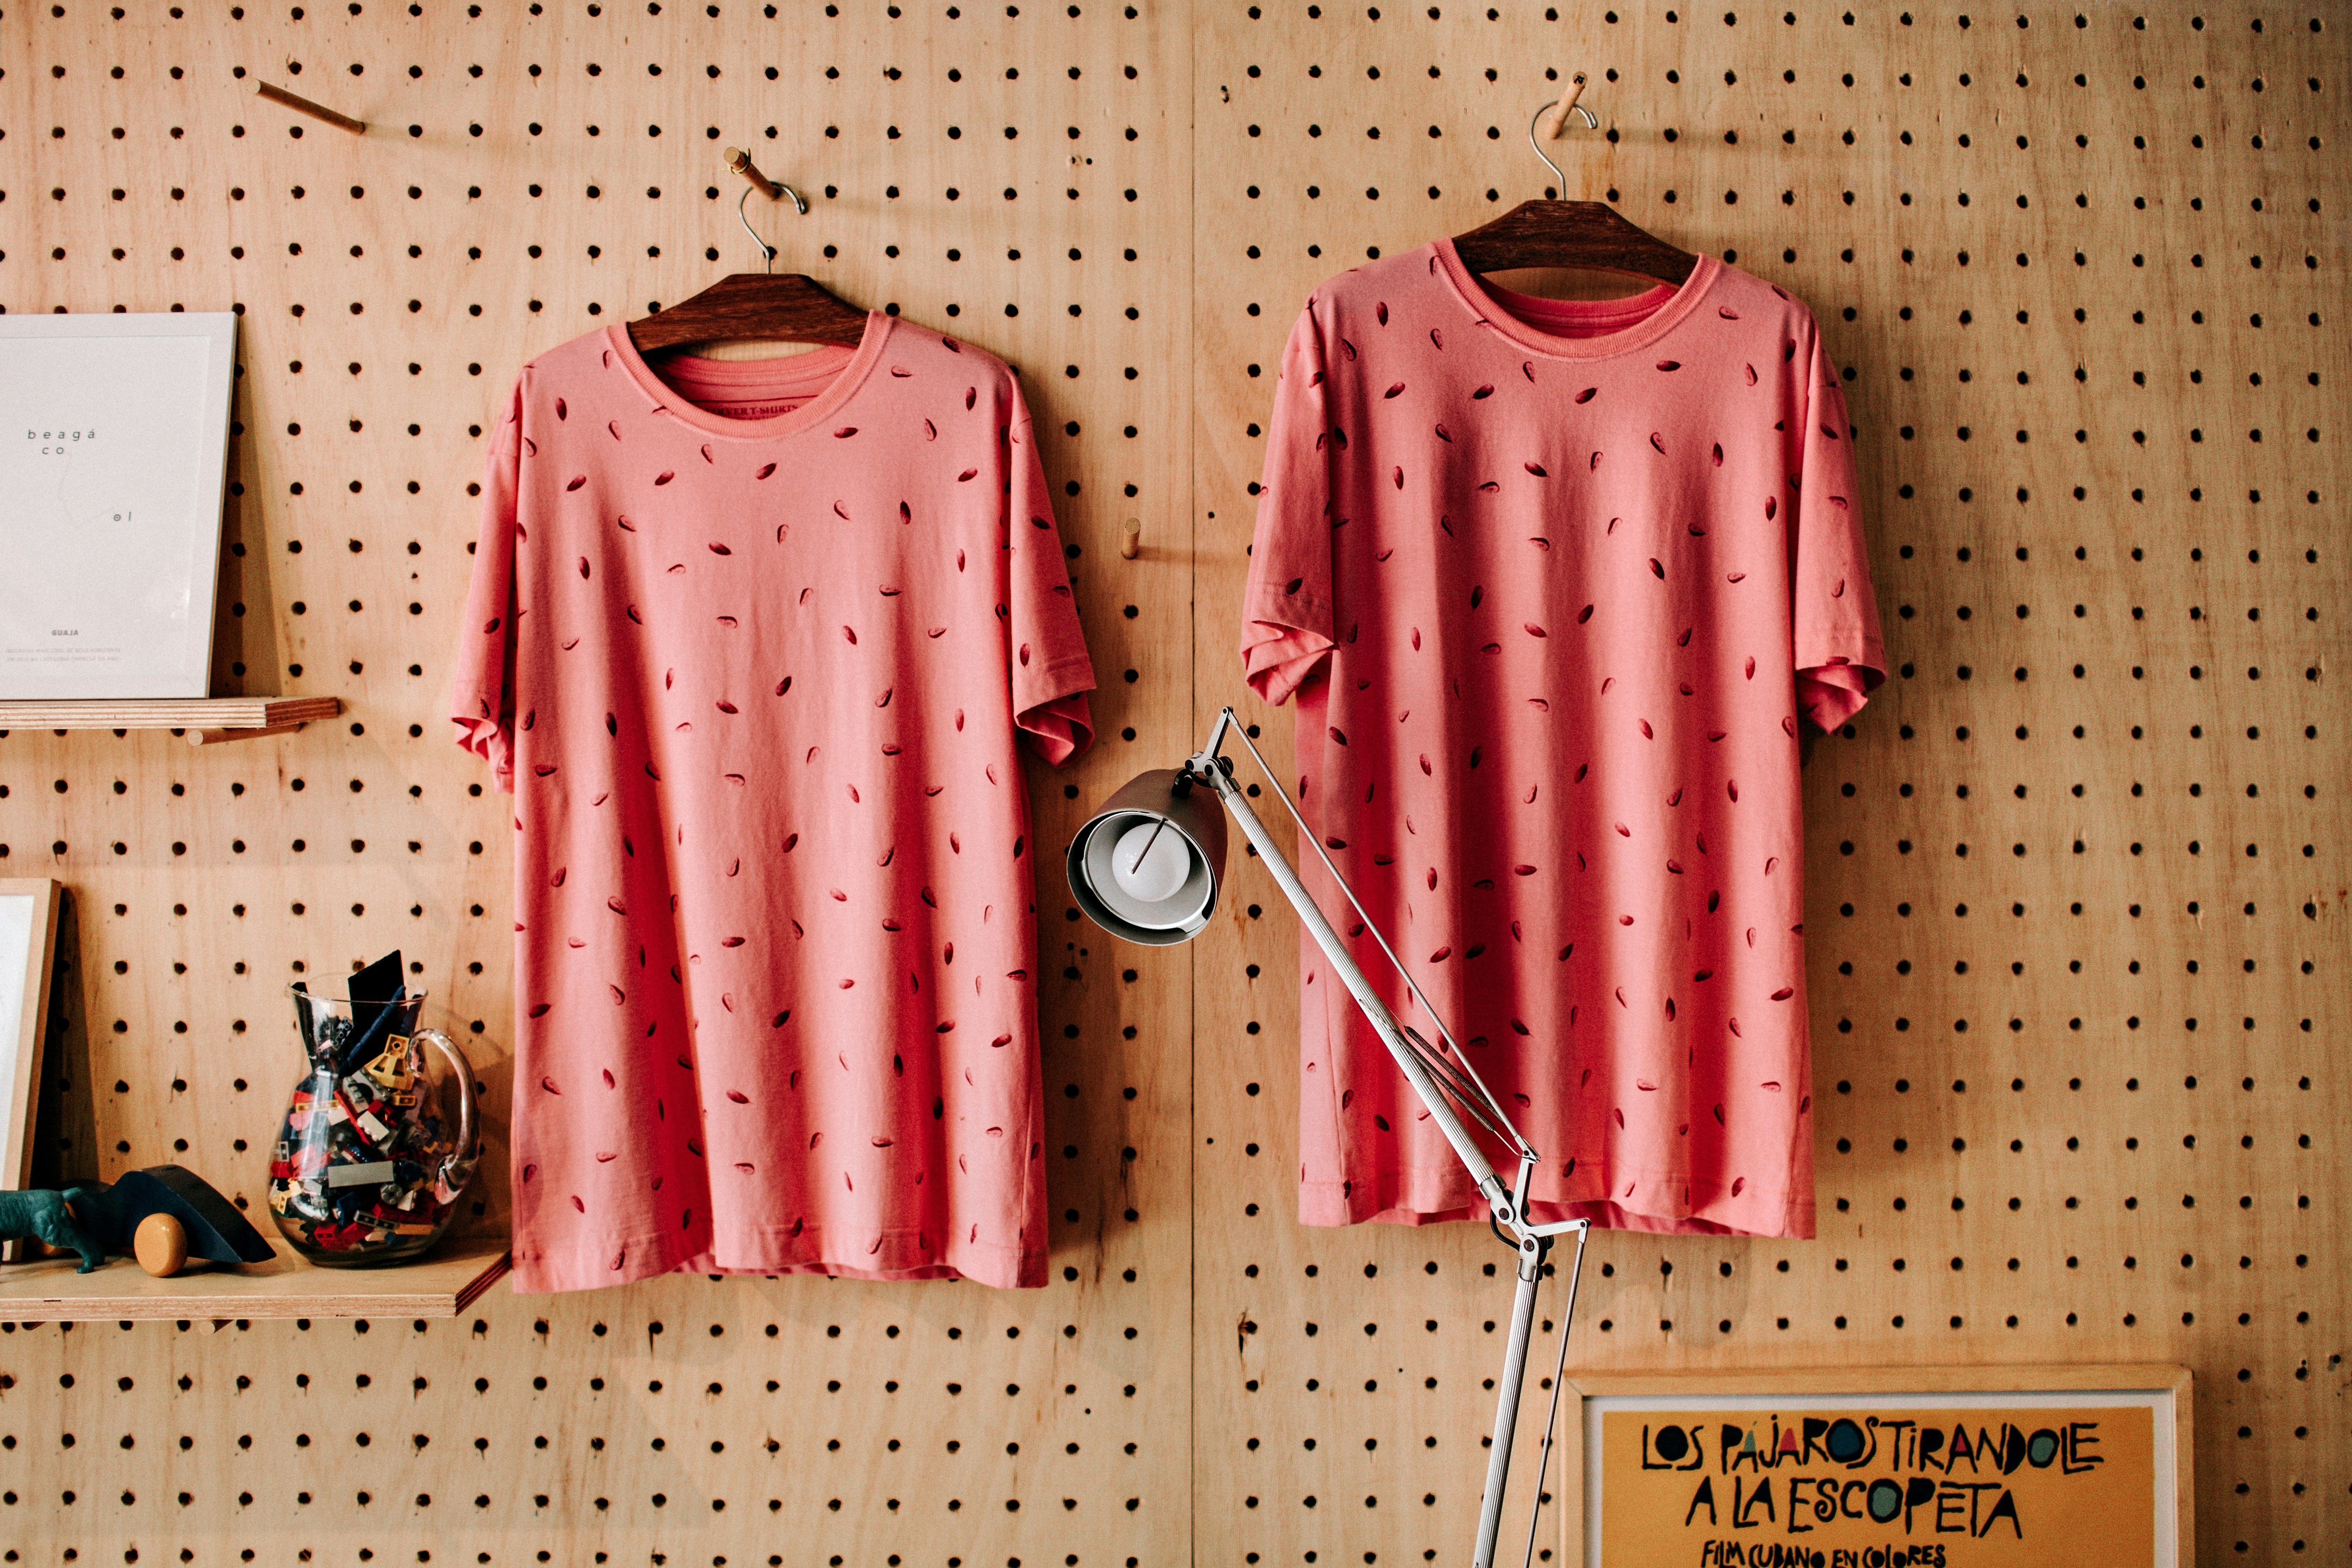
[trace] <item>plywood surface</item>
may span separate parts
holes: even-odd
[[[65,729],[164,729],[184,728],[248,729],[336,718],[340,710],[339,699],[330,696],[287,699],[251,697],[102,700],[0,701],[0,728]]]
[[[449,1238],[421,1261],[397,1268],[331,1268],[310,1264],[281,1239],[269,1239],[276,1257],[267,1263],[209,1266],[198,1263],[170,1278],[152,1278],[128,1254],[112,1256],[100,1268],[83,1274],[72,1254],[0,1268],[0,1316],[21,1322],[403,1316],[452,1318],[506,1272],[511,1263],[507,1245],[495,1236]]]
[[[2196,1372],[2201,1552],[2277,1562],[2346,1548],[2352,1444],[2343,1411],[2343,707],[2326,682],[2343,645],[2343,406],[2341,15],[2237,8],[1560,5],[1415,5],[1203,7],[1196,63],[1199,494],[1204,533],[1197,646],[1205,700],[1239,699],[1237,607],[1274,365],[1305,294],[1337,268],[1472,226],[1554,182],[1526,144],[1528,119],[1578,68],[1602,129],[1552,144],[1571,186],[1686,248],[1720,254],[1806,300],[1821,321],[1857,426],[1864,513],[1894,672],[1852,731],[1812,748],[1805,794],[1821,1238],[1805,1243],[1599,1234],[1588,1257],[1570,1364],[1593,1370],[1928,1363],[2180,1361]],[[1302,1231],[1294,1212],[1296,931],[1258,878],[1203,954],[1198,1040],[1198,1394],[1202,1515],[1271,1563],[1458,1552],[1475,1517],[1482,1411],[1508,1296],[1508,1257],[1476,1229]],[[1243,704],[1286,761],[1290,714]]]
[[[751,215],[791,267],[996,353],[1018,369],[1037,419],[1101,690],[1094,758],[1031,782],[1037,839],[1060,843],[1083,806],[1190,723],[1187,356],[1187,37],[1108,5],[892,16],[884,6],[599,4],[161,5],[134,0],[0,16],[0,300],[9,310],[242,309],[217,691],[340,697],[346,711],[294,735],[194,750],[164,735],[16,731],[0,742],[0,868],[55,874],[75,889],[87,1026],[65,1050],[64,1162],[105,1173],[175,1158],[259,1203],[269,1137],[301,1067],[283,986],[400,947],[488,1091],[477,1225],[502,1228],[512,982],[508,815],[448,736],[446,674],[476,534],[484,429],[527,357],[756,262],[720,152],[738,143],[811,201],[806,219],[754,199]],[[0,1507],[0,1536],[30,1557],[352,1562],[428,1548],[439,1562],[1164,1562],[1189,1551],[1189,956],[1113,954],[1052,903],[1041,943],[1053,1284],[1041,1293],[689,1278],[602,1295],[519,1300],[501,1283],[454,1324],[392,1315],[184,1337],[171,1324],[21,1327],[0,1345],[15,1510]],[[259,76],[369,122],[357,138],[254,100]],[[1118,558],[1127,518],[1144,521],[1142,557]]]
[[[1275,358],[1306,292],[1340,266],[1466,228],[1552,179],[1524,150],[1526,119],[1576,68],[1605,128],[1557,144],[1571,184],[1687,248],[1727,254],[1811,303],[1845,378],[1895,675],[1806,773],[1822,1238],[1808,1244],[1601,1235],[1590,1254],[1570,1361],[1589,1368],[2176,1361],[2196,1372],[2199,1548],[2217,1560],[2341,1553],[2352,1533],[2345,1350],[2344,714],[2326,679],[2341,644],[2343,24],[2332,10],[2040,9],[1176,4],[627,4],[94,5],[0,14],[0,304],[11,310],[243,308],[216,690],[341,698],[343,714],[294,734],[194,750],[164,734],[15,731],[0,742],[0,869],[69,884],[47,1158],[100,1175],[171,1158],[257,1194],[263,1147],[298,1068],[281,987],[401,946],[489,1091],[480,1227],[499,1226],[510,978],[505,816],[445,736],[445,662],[467,570],[483,426],[530,354],[747,263],[719,149],[734,142],[811,198],[807,219],[753,209],[790,265],[992,349],[1024,374],[1099,675],[1097,750],[1068,775],[1032,773],[1039,838],[1055,843],[1129,773],[1187,752],[1238,685],[1235,611]],[[1304,1231],[1294,1223],[1296,929],[1246,866],[1217,930],[1186,950],[1114,949],[1040,887],[1054,1285],[1043,1293],[698,1278],[556,1300],[492,1289],[457,1320],[18,1327],[0,1339],[0,1534],[28,1561],[355,1562],[428,1549],[438,1562],[1357,1564],[1465,1555],[1510,1265],[1475,1227]],[[253,100],[258,75],[368,121],[359,139]],[[1289,715],[1244,708],[1284,760]]]

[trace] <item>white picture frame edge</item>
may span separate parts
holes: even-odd
[[[37,1086],[44,1059],[57,931],[65,885],[53,879],[0,879],[0,898],[25,897],[34,900],[34,911],[24,964],[21,1004],[14,1025],[16,1034],[10,1070],[5,1080],[5,1122],[0,1122],[0,1190],[22,1190],[30,1180]],[[13,955],[0,952],[0,963],[14,962]]]
[[[0,314],[0,339],[71,336],[110,338],[205,335],[211,343],[204,386],[203,427],[217,433],[217,443],[206,443],[204,455],[209,469],[203,489],[214,496],[211,528],[203,540],[194,566],[202,598],[192,602],[186,637],[194,647],[187,651],[198,690],[130,693],[116,699],[71,699],[68,700],[138,700],[151,698],[208,698],[211,694],[213,644],[218,607],[220,564],[227,495],[226,475],[236,363],[237,314],[233,310],[214,311],[124,312],[99,311]]]

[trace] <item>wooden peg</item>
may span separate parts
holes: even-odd
[[[304,727],[304,721],[297,721],[289,722],[244,728],[200,728],[185,730],[185,739],[191,746],[202,747],[229,742],[295,733]]]
[[[1130,518],[1124,523],[1124,537],[1119,548],[1121,559],[1133,560],[1139,557],[1140,551],[1140,537],[1141,524],[1139,519]]]
[[[1557,140],[1562,132],[1567,118],[1574,110],[1587,80],[1585,73],[1579,71],[1571,76],[1570,88],[1544,114],[1537,127],[1538,136],[1544,140]]]
[[[730,147],[724,151],[724,163],[730,171],[742,176],[767,199],[774,200],[780,194],[780,187],[757,168],[747,150]]]
[[[353,134],[364,134],[367,129],[364,122],[327,108],[266,81],[256,80],[256,90],[257,96],[284,107],[314,118]]]

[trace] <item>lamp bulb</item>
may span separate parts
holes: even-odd
[[[1139,822],[1121,835],[1113,849],[1112,875],[1118,888],[1131,898],[1147,904],[1166,900],[1180,891],[1191,876],[1192,851],[1184,834],[1157,820]]]

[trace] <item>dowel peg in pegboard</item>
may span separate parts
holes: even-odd
[[[752,161],[747,150],[730,146],[724,153],[724,162],[730,171],[743,177],[766,198],[772,200],[780,196],[781,187],[762,173]]]
[[[1119,552],[1122,559],[1134,560],[1139,556],[1141,524],[1139,519],[1131,518],[1125,521]]]
[[[286,108],[314,118],[353,134],[363,135],[367,128],[365,122],[342,114],[266,81],[256,80],[256,91],[257,96]]]
[[[1537,123],[1536,134],[1544,141],[1556,140],[1561,135],[1569,114],[1573,111],[1580,113],[1590,128],[1597,129],[1597,121],[1589,110],[1580,108],[1579,100],[1587,81],[1586,74],[1579,70],[1571,76],[1570,89],[1540,116]]]
[[[184,732],[189,745],[199,747],[217,744],[228,742],[293,733],[304,728],[303,721],[279,724],[232,729],[190,729]]]

